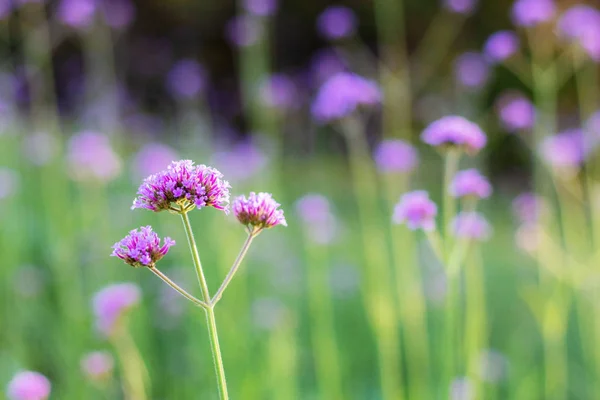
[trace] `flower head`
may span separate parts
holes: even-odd
[[[31,371],[23,371],[16,374],[9,383],[7,389],[7,395],[10,400],[44,400],[49,397],[51,390],[51,383],[45,376],[37,372]]]
[[[81,369],[88,378],[93,381],[101,381],[110,377],[114,367],[114,359],[112,355],[105,351],[95,351],[87,354],[81,359]]]
[[[167,77],[167,86],[171,93],[178,99],[193,99],[203,90],[206,84],[207,74],[203,67],[197,62],[191,59],[185,59],[176,63],[170,71]]]
[[[531,27],[549,21],[554,17],[556,9],[555,4],[553,0],[516,0],[512,8],[512,19],[516,26]]]
[[[130,231],[128,235],[120,241],[114,244],[111,256],[115,256],[123,260],[128,264],[134,267],[153,267],[155,263],[164,257],[168,252],[170,247],[174,245],[175,241],[168,237],[164,238],[164,243],[161,247],[160,239],[156,233],[152,231],[151,226],[140,227],[139,232],[137,229]]]
[[[317,27],[319,32],[324,38],[332,40],[339,39],[351,36],[355,32],[357,20],[356,16],[352,10],[343,6],[330,6],[320,14],[317,21]]]
[[[518,36],[515,32],[504,30],[506,31],[500,31],[493,34],[488,38],[484,46],[483,52],[487,60],[492,63],[496,63],[501,62],[509,58],[518,51],[520,43]]]
[[[111,334],[122,315],[134,306],[138,304],[141,296],[141,292],[138,286],[132,283],[120,283],[107,286],[96,293],[93,298],[93,309],[96,320],[96,325],[99,331],[107,336]]]
[[[466,52],[458,57],[455,62],[455,75],[458,82],[463,86],[470,89],[476,89],[482,87],[487,83],[490,73],[488,64],[482,55],[476,52]]]
[[[343,118],[353,113],[361,106],[368,107],[378,105],[381,100],[381,93],[379,88],[376,83],[352,73],[341,72],[334,75],[325,82],[321,87],[312,105],[311,110],[314,117],[321,123],[326,123]]]
[[[88,27],[93,23],[97,6],[95,0],[62,0],[59,5],[57,11],[57,17],[62,23],[76,29],[84,29]]]
[[[226,25],[226,36],[230,43],[238,47],[248,47],[257,43],[261,37],[262,33],[262,26],[255,16],[251,15],[240,15],[232,18]]]
[[[256,16],[264,17],[272,15],[277,11],[278,5],[278,0],[244,0],[243,5],[244,9],[250,13]]]
[[[255,229],[260,230],[273,227],[279,225],[288,226],[282,210],[277,208],[281,205],[273,199],[271,194],[262,192],[258,193],[251,192],[247,199],[244,195],[238,197],[233,201],[232,208],[235,216],[242,224]]]
[[[477,4],[477,0],[443,0],[443,6],[448,10],[455,13],[460,14],[469,14],[473,12]]]
[[[585,5],[576,5],[567,10],[563,14],[558,22],[558,31],[559,35],[568,40],[579,43],[582,49],[595,61],[600,61],[600,11],[592,7]]]
[[[381,142],[375,150],[374,156],[376,164],[379,170],[383,172],[395,172],[400,173],[413,171],[418,161],[418,156],[414,147],[405,141],[398,139],[392,139]]]
[[[509,92],[500,96],[496,103],[497,112],[501,123],[507,131],[512,132],[527,130],[532,129],[535,123],[536,113],[535,107],[530,100],[520,93]]]
[[[438,147],[457,147],[462,149],[471,154],[477,153],[480,149],[484,147],[487,139],[483,131],[474,123],[460,116],[446,116],[430,124],[423,132],[421,137],[424,142],[430,145]]]
[[[222,174],[216,169],[203,165],[196,165],[190,160],[173,161],[167,169],[146,178],[138,190],[138,197],[133,201],[132,209],[139,208],[145,208],[157,212],[165,210],[174,210],[173,205],[179,206],[182,212],[190,210],[195,207],[200,208],[210,206],[227,212],[227,206],[229,202],[229,182],[222,180]]]
[[[512,205],[513,212],[520,223],[525,224],[532,224],[538,222],[540,216],[546,212],[547,208],[547,204],[543,197],[540,196],[533,193],[522,193],[513,200]]]
[[[404,194],[401,198],[395,207],[393,217],[393,222],[397,224],[406,224],[410,230],[422,229],[428,231],[435,229],[435,218],[437,214],[437,207],[435,203],[431,201],[426,191],[415,191]]]
[[[492,190],[492,188],[488,180],[475,169],[469,169],[458,172],[454,178],[449,189],[451,195],[455,197],[474,197],[480,199],[490,197]]]
[[[477,212],[460,212],[455,218],[452,224],[452,229],[455,236],[463,239],[480,240],[486,240],[491,235],[491,227],[483,215]]]
[[[542,157],[548,164],[558,168],[578,168],[585,159],[587,152],[584,134],[580,129],[569,129],[553,136],[546,137],[542,142],[540,149]]]

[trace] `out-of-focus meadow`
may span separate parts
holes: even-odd
[[[231,184],[232,197],[252,191],[269,192],[281,203],[289,225],[266,230],[257,238],[215,312],[231,399],[597,399],[600,388],[598,297],[600,221],[598,174],[600,23],[599,5],[547,0],[487,1],[356,0],[342,4],[269,0],[148,2],[124,0],[3,0],[0,4],[0,393],[0,399],[217,399],[217,389],[204,314],[143,268],[132,268],[110,254],[112,245],[133,229],[146,225],[177,242],[158,267],[189,292],[200,295],[182,224],[176,215],[129,209],[143,178],[164,169],[172,160],[189,159],[218,168]],[[493,186],[459,201],[448,194],[455,171],[447,149],[423,143],[421,132],[434,121],[454,114],[478,124],[488,137],[485,148],[461,156],[460,169],[477,168]],[[246,237],[235,217],[207,207],[189,213],[212,294],[220,285]],[[413,190],[427,190],[439,209],[435,231],[410,230],[394,210],[402,195]],[[102,292],[119,315],[119,331],[106,333],[96,293],[117,283],[133,283],[122,292]],[[454,239],[450,225],[456,210],[473,211],[475,207],[489,222]],[[21,371],[37,371],[47,378],[26,376],[14,383]]]

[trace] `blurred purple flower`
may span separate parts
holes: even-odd
[[[226,36],[230,43],[238,47],[248,47],[257,43],[262,33],[262,27],[255,17],[248,15],[241,15],[233,18],[226,24]]]
[[[471,154],[475,154],[485,146],[487,140],[485,135],[478,125],[460,116],[446,116],[430,124],[421,134],[421,139],[426,143],[432,146],[439,147],[458,147]]]
[[[330,49],[324,49],[319,51],[312,57],[311,64],[311,72],[312,78],[316,84],[320,85],[336,74],[346,71],[347,67],[344,60],[334,51]]]
[[[76,29],[84,29],[90,26],[94,21],[97,3],[93,0],[61,0],[57,12],[57,18],[64,24]]]
[[[491,349],[485,349],[480,356],[480,369],[479,374],[484,381],[491,383],[498,383],[507,378],[508,370],[508,360],[501,352]]]
[[[393,217],[393,222],[397,224],[406,224],[410,230],[422,229],[426,231],[430,231],[435,229],[435,218],[437,214],[437,207],[435,203],[429,199],[429,194],[425,191],[415,191],[404,194],[401,198],[399,202],[395,205]]]
[[[460,14],[471,14],[474,10],[477,4],[478,0],[443,0],[443,4],[444,8],[452,12]]]
[[[551,20],[554,16],[556,11],[556,7],[553,0],[516,0],[511,11],[513,21],[515,25],[525,27],[531,27]]]
[[[578,129],[570,129],[554,135],[544,138],[540,146],[541,157],[549,164],[555,167],[560,168],[564,167],[569,168],[575,168],[580,166],[586,158],[587,152],[584,134],[582,130]]]
[[[197,62],[191,59],[185,59],[177,62],[168,73],[167,80],[167,86],[170,91],[170,93],[179,99],[192,99],[199,95],[204,90],[207,78],[207,74],[204,68]]]
[[[307,238],[319,244],[329,244],[335,239],[338,229],[338,223],[332,211],[329,199],[323,195],[317,194],[307,194],[296,201],[296,211],[302,221],[307,232]]]
[[[79,181],[97,180],[101,182],[107,182],[117,177],[121,171],[121,161],[111,147],[107,136],[93,131],[83,131],[73,136],[69,139],[67,151],[67,159],[69,166],[69,172],[72,178]]]
[[[453,233],[456,237],[465,239],[476,240],[487,240],[491,234],[491,227],[487,220],[479,212],[460,212],[455,218],[452,223],[452,227]]]
[[[222,180],[222,174],[216,169],[203,165],[196,165],[190,160],[172,161],[167,169],[146,178],[138,190],[138,197],[133,201],[132,209],[143,208],[158,212],[171,209],[174,203],[190,209],[195,207],[199,209],[206,207],[213,207],[219,210],[228,211],[229,195],[229,182]]]
[[[107,286],[96,293],[93,298],[93,309],[96,320],[96,326],[101,333],[107,336],[111,335],[116,327],[117,323],[124,313],[140,302],[141,292],[138,286],[132,283],[119,283]]]
[[[484,46],[483,52],[487,61],[493,63],[501,62],[509,58],[519,50],[520,41],[516,33],[512,31],[508,31],[500,31],[493,34],[488,38]]]
[[[585,124],[586,131],[590,134],[593,139],[600,139],[600,110],[592,114],[588,119]]]
[[[13,9],[13,5],[11,1],[12,0],[0,0],[0,21],[8,16],[9,16]]]
[[[105,22],[109,27],[116,29],[123,29],[129,26],[135,17],[136,11],[134,4],[129,0],[103,0],[100,4]]]
[[[349,8],[342,6],[330,6],[320,14],[317,20],[317,28],[322,37],[331,40],[346,38],[354,34],[356,29],[357,21],[355,13]]]
[[[600,61],[600,11],[592,7],[585,5],[575,5],[564,12],[560,18],[557,25],[559,35],[564,38],[571,41],[578,42],[590,57],[596,61]]]
[[[399,139],[389,139],[381,142],[377,147],[374,153],[374,158],[379,171],[386,173],[407,173],[413,170],[416,166],[418,162],[418,155],[415,149],[411,144]]]
[[[496,103],[496,108],[500,121],[505,129],[510,132],[514,132],[528,130],[532,129],[535,124],[536,116],[536,112],[535,107],[531,101],[522,94],[515,92],[507,92],[499,97]]]
[[[146,226],[139,229],[131,230],[127,236],[113,245],[113,252],[110,254],[121,259],[126,263],[134,267],[152,267],[168,253],[170,247],[174,246],[176,242],[169,237],[165,237],[163,246],[160,243],[160,239],[157,234],[153,231],[151,226]]]
[[[268,163],[268,159],[264,151],[250,140],[236,143],[230,150],[216,152],[213,156],[212,162],[232,181],[237,182],[244,181],[249,179],[264,169]]]
[[[238,197],[233,201],[232,206],[233,213],[240,223],[254,230],[259,230],[271,228],[279,225],[288,226],[283,211],[279,209],[280,204],[275,201],[270,193],[259,192],[259,193],[251,192],[247,198],[243,195]]]
[[[451,196],[460,198],[463,197],[474,197],[480,199],[486,198],[490,196],[492,192],[492,187],[486,177],[484,177],[477,169],[466,169],[468,170],[459,171],[454,178],[449,189]]]
[[[299,107],[299,93],[293,80],[288,76],[284,74],[274,74],[263,82],[260,87],[260,96],[263,103],[269,107],[282,110],[295,109]]]
[[[370,107],[377,105],[381,102],[382,95],[380,90],[376,83],[372,81],[351,73],[346,73],[342,72],[333,76],[322,85],[312,105],[311,110],[314,118],[321,123],[326,123],[346,117],[353,113],[361,106]]]
[[[33,165],[42,166],[47,164],[53,160],[57,153],[59,145],[57,139],[52,135],[46,132],[36,132],[24,137],[23,144],[23,152],[25,156]]]
[[[103,381],[109,379],[113,371],[115,362],[113,356],[109,353],[105,351],[94,351],[83,356],[81,360],[81,368],[85,376],[92,381]]]
[[[547,205],[545,201],[541,196],[529,192],[527,193],[522,193],[513,200],[512,205],[513,212],[521,224],[530,224],[537,223],[542,215],[547,209]]]
[[[19,176],[16,172],[11,169],[4,167],[0,167],[0,200],[7,198],[14,195],[18,191],[20,184],[20,180]]]
[[[165,166],[170,164],[174,160],[179,158],[175,150],[165,144],[159,143],[150,143],[143,146],[135,156],[133,162],[133,169],[135,181],[138,181],[146,177],[159,172],[164,169]]]
[[[6,394],[10,400],[44,400],[49,398],[51,390],[51,383],[45,376],[37,372],[31,371],[23,371],[16,374],[11,380],[8,385]]]
[[[454,68],[455,72],[456,80],[463,86],[470,89],[475,89],[480,88],[486,84],[489,78],[490,72],[489,64],[486,62],[484,57],[480,54],[475,52],[465,52],[456,59]]]
[[[474,400],[474,395],[473,386],[469,378],[465,377],[459,377],[454,379],[451,383],[450,388],[450,393],[449,400]]]
[[[246,11],[256,16],[264,17],[272,15],[277,11],[278,5],[278,0],[243,0],[243,6]]]

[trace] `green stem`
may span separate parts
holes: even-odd
[[[444,247],[446,262],[447,263],[450,256],[450,252],[453,246],[453,240],[451,240],[451,224],[456,212],[456,203],[454,198],[450,195],[449,190],[451,183],[455,176],[459,166],[460,156],[460,150],[454,149],[448,149],[445,154],[444,163],[444,187],[442,188],[443,192],[443,209],[444,225],[442,229],[444,233]]]
[[[217,377],[217,381],[219,392],[219,398],[222,400],[228,400],[228,394],[224,368],[220,348],[216,323],[213,306],[210,306],[205,309],[207,320],[214,366]],[[182,212],[181,215],[193,260],[197,275],[203,295],[204,302],[210,304],[210,294],[201,264],[199,255],[190,222],[186,212]]]
[[[155,267],[149,267],[149,270],[184,297],[189,300],[196,305],[201,307],[205,309],[208,307],[208,304],[196,298],[183,289]]]

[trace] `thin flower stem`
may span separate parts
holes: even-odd
[[[444,179],[443,196],[443,207],[444,224],[443,228],[444,236],[444,241],[445,263],[448,263],[453,243],[451,232],[451,223],[456,211],[456,203],[454,198],[450,195],[449,190],[452,180],[456,174],[459,166],[460,156],[460,151],[456,149],[449,149],[445,155]]]
[[[229,399],[223,363],[219,342],[214,309],[209,305],[205,310],[206,314],[214,366],[217,377],[217,381],[220,400],[227,400]],[[181,215],[193,260],[205,303],[210,303],[210,294],[202,268],[199,255],[190,223],[189,218],[186,211],[182,209]]]
[[[198,299],[186,291],[174,282],[163,273],[155,267],[149,267],[150,271],[171,287],[178,292],[184,297],[189,300],[196,305],[200,307],[205,309],[209,307],[206,303]]]
[[[240,266],[254,238],[259,233],[250,232],[229,272],[216,293],[210,302],[210,306],[214,307],[221,298],[225,290],[233,278]]]

